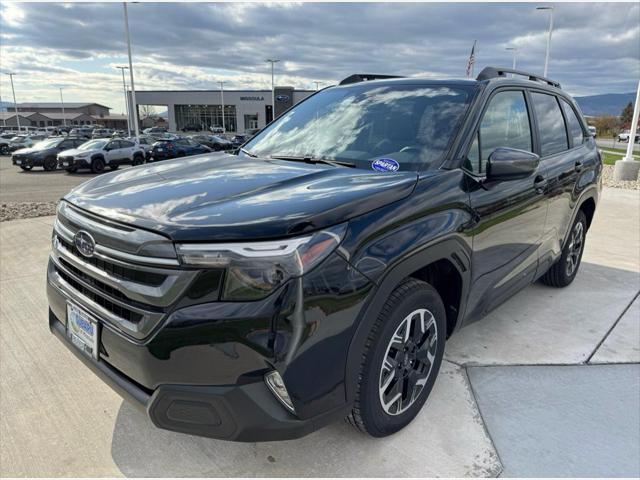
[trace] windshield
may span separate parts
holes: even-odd
[[[389,170],[421,170],[439,167],[470,103],[475,86],[423,85],[370,85],[363,83],[354,86],[331,88],[316,94],[288,111],[245,145],[244,150],[253,155],[264,157],[291,156],[351,162],[359,167]]]
[[[44,149],[53,147],[57,145],[58,143],[62,141],[62,139],[57,138],[55,139],[51,139],[43,140],[39,142],[34,145],[34,148],[40,149]]]
[[[85,143],[78,147],[78,150],[81,150],[86,151],[84,150],[102,149],[108,142],[108,140],[93,140]]]

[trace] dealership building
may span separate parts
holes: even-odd
[[[154,106],[157,111],[167,110],[169,131],[181,131],[185,129],[195,129],[206,130],[212,127],[223,127],[222,112],[224,99],[224,128],[226,132],[244,133],[250,130],[262,128],[273,119],[272,96],[272,90],[243,90],[179,91],[136,91],[136,101],[139,111],[141,106],[146,105]],[[291,87],[275,87],[275,117],[279,115],[284,111],[315,92],[311,90],[297,90]]]

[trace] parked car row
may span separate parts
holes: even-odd
[[[183,137],[168,133],[156,132],[128,138],[110,137],[89,139],[79,135],[71,135],[46,138],[34,135],[23,135],[7,140],[8,152],[12,152],[12,163],[27,172],[35,167],[41,167],[47,171],[62,169],[68,172],[75,172],[80,169],[88,169],[95,173],[101,173],[107,168],[114,170],[124,164],[138,165],[148,162],[184,157],[235,148],[235,142],[220,136],[207,136]]]

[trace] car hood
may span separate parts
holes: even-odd
[[[73,148],[75,149],[68,149],[60,152],[58,155],[63,156],[75,156],[81,154],[90,154],[95,152],[95,150],[81,150],[77,148]]]
[[[222,154],[209,154],[132,168],[100,176],[82,184],[67,195],[64,199],[81,208],[105,217],[162,233],[176,241],[201,241],[263,239],[290,236],[336,224],[406,197],[412,192],[417,180],[416,172],[379,172],[326,165],[277,160],[258,159]]]

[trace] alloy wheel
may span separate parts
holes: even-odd
[[[577,222],[572,231],[570,241],[568,247],[568,253],[566,259],[566,276],[571,277],[577,268],[580,258],[584,242],[584,227],[582,222]]]
[[[379,378],[379,393],[381,404],[385,412],[390,415],[398,415],[406,411],[417,400],[427,381],[433,365],[437,346],[437,325],[433,315],[428,309],[417,309],[405,317],[394,333],[387,347]]]

